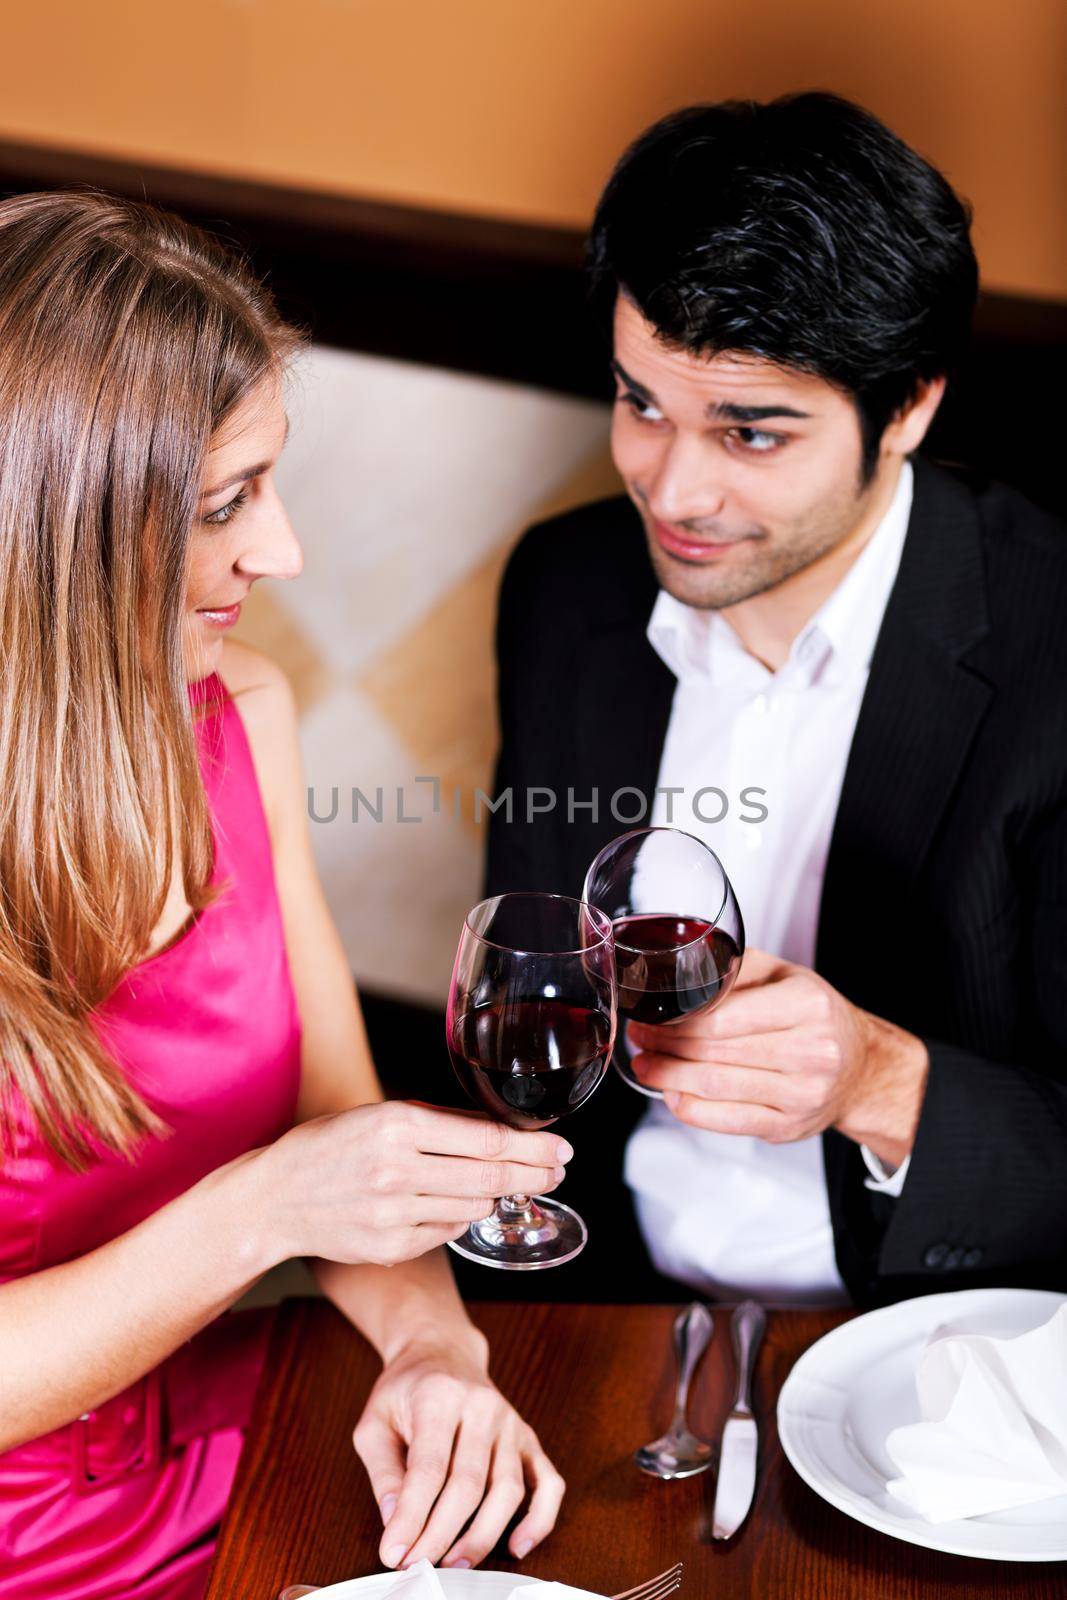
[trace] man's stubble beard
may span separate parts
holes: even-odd
[[[765,534],[752,540],[744,566],[721,570],[714,565],[690,564],[668,555],[661,547],[650,525],[651,517],[639,498],[630,491],[642,520],[652,566],[660,586],[680,602],[696,609],[725,609],[770,590],[827,555],[851,533],[862,515],[865,490],[851,496],[845,491],[829,506],[824,505],[791,528],[787,542],[782,543]]]

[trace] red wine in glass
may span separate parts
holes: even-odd
[[[614,930],[619,1016],[646,1025],[667,1026],[710,1010],[724,999],[738,976],[745,948],[744,924],[729,879],[719,859],[700,839],[672,827],[654,827],[630,831],[609,842],[593,861],[586,875],[583,898],[610,916]],[[635,1077],[628,1061],[617,1052],[614,1065],[628,1085],[652,1098],[662,1098],[661,1091],[648,1088]]]
[[[612,1047],[612,1021],[600,1010],[544,998],[536,1002],[485,1004],[458,1016],[449,1034],[448,1047],[457,1076],[470,1098],[491,1116],[517,1129],[541,1130],[580,1105],[592,1094],[604,1075]]]
[[[618,919],[614,924],[619,1014],[637,1022],[652,1025],[669,1023],[711,1008],[727,994],[740,968],[741,952],[731,934],[700,918],[642,914]]]
[[[468,1095],[485,1114],[519,1130],[541,1130],[583,1103],[602,1081],[615,1043],[617,982],[611,921],[604,913],[577,900],[555,895],[516,893],[491,897],[468,912],[460,939],[448,998],[446,1041],[455,1072]],[[553,1198],[518,1194],[501,1197],[491,1216],[473,1224],[450,1248],[482,1264],[513,1270],[545,1269],[574,1258],[587,1242],[586,1225],[573,1209]]]

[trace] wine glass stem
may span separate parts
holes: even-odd
[[[499,1198],[493,1215],[483,1223],[475,1226],[483,1229],[498,1230],[511,1242],[533,1244],[555,1237],[558,1231],[555,1221],[527,1194],[513,1194]]]

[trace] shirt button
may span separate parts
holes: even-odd
[[[752,709],[754,713],[759,716],[766,715],[771,708],[771,701],[769,696],[765,693],[761,693],[756,696],[752,702]]]
[[[124,1425],[131,1426],[138,1420],[139,1414],[137,1407],[133,1405],[129,1405],[123,1409],[122,1418]]]

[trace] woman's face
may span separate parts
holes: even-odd
[[[260,577],[291,578],[300,574],[304,558],[276,489],[273,471],[289,430],[279,383],[273,378],[264,380],[231,415],[212,440],[206,460],[197,515],[189,545],[186,572],[186,611],[183,629],[183,653],[187,680],[195,681],[217,669],[226,633],[238,620],[241,603]]]

